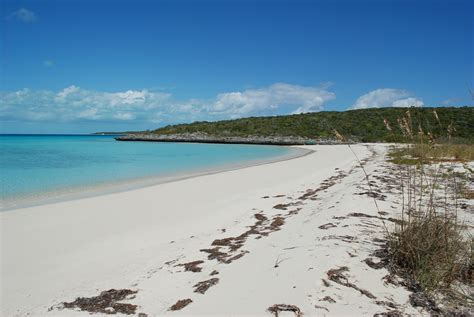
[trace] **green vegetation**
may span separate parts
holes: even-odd
[[[444,293],[454,300],[458,298],[461,305],[467,307],[472,306],[473,301],[459,292],[455,286],[458,282],[472,286],[474,270],[474,242],[469,227],[464,225],[459,207],[461,203],[467,205],[465,200],[473,199],[469,184],[472,180],[472,172],[465,162],[474,160],[474,146],[472,142],[473,124],[464,126],[463,138],[469,140],[471,144],[456,144],[452,142],[461,130],[456,125],[454,117],[446,124],[440,114],[444,113],[438,109],[419,117],[415,116],[417,111],[413,109],[404,113],[397,121],[402,123],[400,130],[409,144],[396,146],[389,155],[392,162],[397,164],[394,172],[399,183],[400,201],[402,202],[401,217],[393,229],[387,232],[388,249],[392,267],[428,293]],[[418,123],[414,122],[415,118],[423,118],[421,122],[428,122],[430,117],[435,119],[436,125],[431,124],[432,129],[418,128]],[[472,116],[472,108],[463,108],[467,115]],[[437,142],[442,138],[436,138],[435,134],[446,137],[442,143]],[[463,118],[467,121],[456,121],[468,123],[473,118]]]
[[[412,164],[442,162],[457,161],[459,162],[474,161],[474,144],[456,144],[446,143],[433,145],[417,143],[406,147],[399,147],[389,153],[390,161],[397,164]]]
[[[269,117],[254,117],[213,122],[199,122],[166,126],[150,132],[152,133],[168,135],[173,134],[200,132],[220,136],[298,136],[312,138],[325,138],[334,136],[333,129],[337,129],[341,134],[356,141],[367,142],[407,142],[397,119],[404,116],[407,108],[375,108],[339,112],[333,111]],[[451,139],[451,143],[474,143],[474,107],[441,107],[437,108],[410,108],[411,116],[411,122],[415,135],[420,127],[425,131],[430,131],[436,139],[448,138],[448,125],[453,130],[456,137]],[[392,130],[387,130],[383,120],[387,121]],[[432,113],[436,109],[438,120]]]
[[[402,268],[418,283],[422,286],[424,290],[430,291],[447,288],[456,280],[460,280],[470,283],[473,264],[473,255],[471,247],[464,237],[463,229],[454,215],[435,212],[421,212],[416,214],[403,226],[397,226],[391,236],[389,246],[393,263]]]

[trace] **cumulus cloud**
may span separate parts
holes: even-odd
[[[209,109],[211,113],[228,114],[232,116],[238,116],[252,114],[257,114],[263,112],[274,112],[284,106],[292,108],[292,113],[297,113],[317,111],[322,110],[323,104],[335,98],[335,94],[326,90],[324,87],[319,87],[301,86],[282,83],[277,83],[268,87],[257,89],[251,89],[240,92],[232,92],[219,94]]]
[[[69,86],[59,91],[24,89],[12,92],[0,92],[0,120],[53,121],[67,122],[77,120],[110,121],[126,121],[135,120],[154,123],[165,123],[233,118],[254,115],[271,115],[279,113],[297,113],[321,110],[326,102],[335,98],[335,94],[324,87],[316,87],[292,85],[283,83],[278,83],[267,87],[219,94],[214,98],[207,100],[197,99],[181,100],[174,100],[169,93],[145,90],[130,90],[118,92],[101,92],[83,89],[74,85]]]
[[[30,23],[34,22],[38,20],[37,15],[32,11],[25,8],[21,8],[11,13],[8,17],[9,19],[13,19],[26,23]]]
[[[79,92],[80,88],[74,85],[72,85],[68,87],[57,93],[56,96],[57,100],[65,100],[68,96],[73,94],[77,92]]]
[[[351,109],[377,108],[384,107],[421,107],[424,105],[423,101],[419,98],[413,97],[410,93],[405,90],[385,88],[375,90],[363,95],[357,99],[355,103],[351,107]]]
[[[146,119],[150,111],[154,109],[158,109],[165,100],[169,99],[170,94],[161,92],[153,92],[146,90],[130,90],[123,92],[100,92],[82,89],[79,87],[72,85],[58,92],[43,90],[34,90],[24,89],[13,92],[0,92],[0,119],[4,120],[51,121],[96,120],[110,121],[111,120],[132,120],[137,118]]]

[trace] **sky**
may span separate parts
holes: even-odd
[[[474,86],[473,48],[474,36],[474,5],[469,1],[388,0],[282,1],[261,0],[181,1],[67,1],[19,1],[3,0],[0,4],[0,76],[0,133],[82,133],[152,129],[169,124],[207,120],[211,121],[244,117],[381,107],[419,106],[456,106],[473,105],[468,89]]]

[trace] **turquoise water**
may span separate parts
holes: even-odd
[[[1,198],[4,203],[13,199],[41,197],[45,195],[52,196],[65,190],[72,191],[89,186],[153,177],[157,179],[174,175],[240,164],[249,164],[256,161],[270,160],[291,154],[292,149],[285,147],[246,145],[233,145],[174,143],[119,142],[110,136],[73,135],[0,135],[0,180]]]

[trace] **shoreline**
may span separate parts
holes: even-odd
[[[136,316],[180,315],[271,316],[267,309],[286,303],[308,315],[373,315],[397,308],[409,315],[423,315],[423,310],[409,306],[409,290],[385,284],[386,269],[372,268],[373,254],[380,246],[375,240],[382,238],[384,232],[372,198],[368,195],[365,175],[350,149],[344,145],[304,147],[314,151],[298,158],[201,176],[118,193],[21,209],[14,212],[0,213],[2,227],[1,314],[8,316],[89,316],[90,311],[96,316],[107,316],[116,309],[108,305],[107,310],[81,311],[74,303],[76,298],[92,299],[105,291],[121,292],[134,295],[119,299],[120,303]],[[386,145],[357,144],[351,147],[374,180],[388,172],[385,161]],[[396,201],[385,199],[377,201],[386,218],[397,217]],[[183,301],[188,305],[173,313],[170,308]],[[340,278],[332,278],[331,272],[338,272]],[[345,278],[350,284],[341,283]]]
[[[164,134],[142,133],[128,134],[116,137],[115,140],[125,142],[159,142],[190,143],[195,143],[228,144],[257,145],[291,146],[320,145],[329,145],[354,144],[354,141],[342,142],[334,138],[313,138],[289,136],[225,136],[209,135],[205,133],[197,132],[192,133],[172,134],[168,135]]]
[[[20,209],[46,205],[80,199],[89,198],[135,190],[161,184],[179,181],[186,179],[246,168],[248,167],[274,163],[298,158],[312,153],[313,151],[300,146],[287,146],[292,153],[280,155],[269,159],[260,159],[248,161],[244,163],[234,163],[222,164],[214,167],[194,169],[182,172],[143,177],[134,178],[117,181],[104,182],[90,185],[69,187],[58,190],[35,194],[23,195],[12,198],[0,199],[0,213],[12,211]]]

